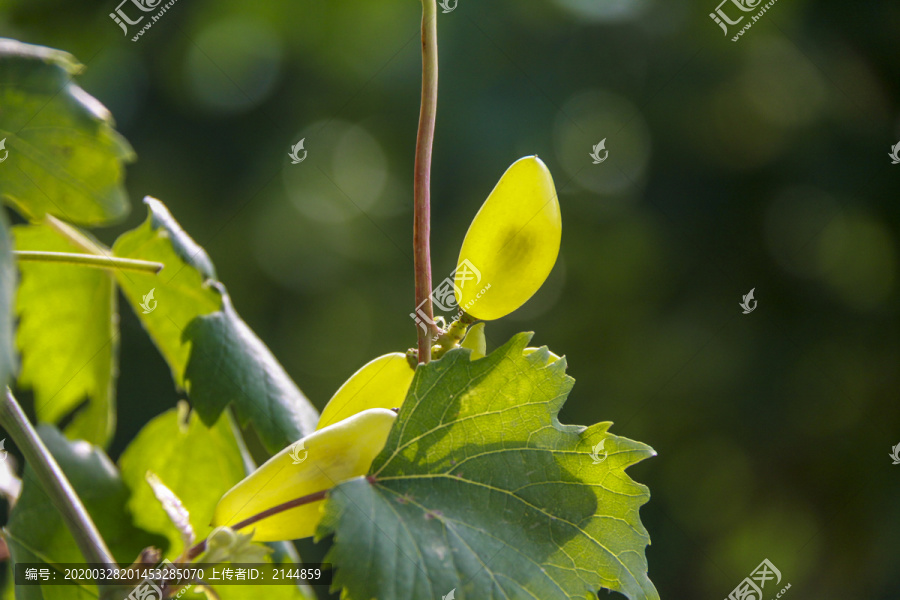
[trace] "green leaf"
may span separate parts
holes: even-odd
[[[56,428],[39,425],[39,434],[71,483],[118,563],[126,565],[131,563],[143,548],[153,545],[158,546],[165,541],[137,528],[128,507],[129,491],[110,460],[102,450],[84,441],[68,441]],[[84,559],[60,515],[34,476],[30,468],[26,466],[21,497],[11,512],[6,532],[6,536],[14,562],[83,563]],[[17,589],[17,598],[32,598],[59,599],[97,597],[96,590],[77,592],[80,588],[65,586],[29,587],[20,585]]]
[[[0,209],[0,390],[4,387],[15,370],[16,362],[13,337],[14,327],[13,305],[16,286],[16,273],[11,241],[4,212]]]
[[[122,477],[133,491],[128,507],[136,516],[136,523],[147,530],[163,535],[168,541],[167,559],[174,560],[182,551],[182,534],[169,517],[145,478],[148,471],[152,471],[181,502],[189,517],[190,526],[200,538],[206,538],[213,529],[209,526],[214,508],[221,496],[246,475],[242,453],[226,417],[222,418],[208,430],[195,413],[188,414],[187,403],[180,403],[178,408],[166,412],[149,422],[127,448],[120,459]],[[260,597],[259,586],[214,586],[221,600],[248,600]],[[266,588],[265,597],[275,600],[307,600],[306,596],[295,586],[271,586]],[[181,598],[207,598],[202,594],[191,590]]]
[[[162,262],[166,267],[157,275],[117,272],[118,282],[152,338],[170,366],[176,383],[187,390],[193,407],[208,426],[215,423],[227,405],[233,403],[242,426],[251,421],[268,450],[273,453],[314,431],[318,417],[317,412],[264,344],[240,318],[232,306],[223,285],[215,280],[215,270],[205,251],[185,233],[161,202],[152,198],[145,198],[150,213],[146,222],[138,228],[122,235],[112,248],[116,256]],[[155,292],[156,308],[148,313],[140,305],[151,290]]]
[[[190,525],[199,538],[205,538],[212,529],[210,525],[214,508],[223,494],[245,476],[241,453],[225,417],[208,430],[194,413],[188,414],[187,403],[180,403],[178,408],[170,410],[150,421],[129,445],[121,457],[119,463],[123,479],[133,492],[128,506],[136,516],[136,525],[163,536],[169,541],[166,557],[173,561],[182,551],[182,534],[169,518],[145,478],[148,471],[155,473],[170,491],[180,499],[189,516]]]
[[[238,419],[243,427],[250,421],[269,452],[275,453],[315,430],[318,414],[264,344],[238,316],[223,288],[223,310],[193,321],[184,332],[184,339],[192,344],[192,350],[185,374],[186,385],[193,405],[205,423],[213,423],[228,404],[233,403]]]
[[[0,140],[4,140],[8,156],[3,164],[3,177],[0,181],[0,195],[30,220],[40,220],[48,213],[76,223],[93,225],[110,222],[127,214],[129,206],[122,184],[125,163],[134,159],[132,148],[113,128],[112,117],[104,106],[71,80],[84,69],[70,54],[61,51],[0,38]]]
[[[87,404],[79,410],[64,432],[72,439],[82,439],[105,447],[113,436],[116,420],[115,397],[115,376],[117,365],[118,325],[117,302],[113,277],[105,270],[53,263],[20,262],[21,279],[17,299],[17,311],[20,318],[17,341],[22,357],[22,367],[18,381],[20,386],[34,388],[36,413],[39,421],[57,423],[87,399]],[[46,225],[27,225],[12,228],[18,250],[36,250],[62,252],[80,252],[80,248]]]
[[[644,549],[650,540],[637,514],[649,497],[648,489],[625,474],[625,468],[655,454],[649,446],[607,433],[610,422],[586,427],[559,424],[557,416],[574,382],[565,372],[565,359],[554,361],[545,348],[523,356],[530,334],[520,334],[485,358],[470,362],[469,350],[459,349],[419,369],[388,442],[370,470],[376,481],[359,478],[338,486],[328,499],[318,537],[334,532],[334,544],[327,559],[337,567],[335,587],[342,587],[353,600],[441,598],[454,590],[457,600],[498,598],[555,600],[591,597],[602,588],[618,591],[635,600],[659,598],[648,576]],[[608,458],[596,464],[589,454],[602,440]]]
[[[166,266],[159,274],[128,272],[116,272],[118,283],[153,341],[169,365],[176,384],[183,387],[184,370],[190,353],[190,347],[182,341],[183,330],[197,317],[218,311],[223,306],[218,291],[206,283],[216,278],[214,268],[206,252],[187,235],[160,201],[149,197],[144,200],[148,207],[148,217],[140,227],[120,235],[113,246],[114,256],[160,262]],[[152,289],[157,303],[153,311],[147,312],[141,306],[143,299]]]

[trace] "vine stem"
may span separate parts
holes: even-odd
[[[422,58],[423,70],[421,104],[417,138],[414,178],[414,250],[415,290],[417,311],[427,318],[427,330],[417,325],[418,359],[420,363],[429,363],[431,356],[431,339],[437,332],[434,321],[431,297],[432,281],[430,250],[430,187],[432,155],[437,103],[438,73],[437,24],[437,9],[436,0],[422,0],[423,9],[422,26]]]
[[[7,388],[0,402],[0,423],[12,438],[30,466],[40,484],[62,516],[87,562],[101,565],[105,568],[116,568],[117,564],[82,502],[56,461],[36,432],[9,389]]]
[[[94,268],[128,270],[158,274],[164,267],[163,263],[90,254],[62,252],[36,251],[14,251],[13,253],[17,260],[21,261],[62,263]]]

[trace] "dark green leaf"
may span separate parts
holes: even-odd
[[[5,215],[2,209],[0,209],[0,390],[4,387],[15,370],[16,363],[13,338],[14,334],[13,305],[16,286],[16,273],[11,242]]]
[[[232,402],[242,424],[252,423],[269,451],[274,453],[314,430],[319,415],[265,345],[240,318],[231,305],[224,287],[216,281],[214,268],[206,252],[184,232],[162,203],[152,198],[146,198],[151,215],[142,226],[121,236],[112,249],[117,256],[161,262],[166,265],[159,275],[116,273],[121,287],[156,344],[169,364],[176,382],[188,391],[192,405],[207,425],[215,423],[226,406]],[[159,305],[150,313],[140,307],[144,297],[152,290]]]
[[[328,558],[338,569],[335,582],[352,600],[441,598],[454,590],[457,600],[502,598],[556,600],[592,597],[601,588],[617,590],[634,600],[659,598],[648,576],[644,549],[650,540],[637,514],[649,497],[648,489],[627,477],[624,468],[655,454],[649,446],[607,433],[610,422],[586,427],[559,424],[557,416],[574,382],[565,373],[565,359],[554,361],[545,349],[523,356],[530,334],[520,334],[487,357],[470,363],[468,350],[457,350],[419,369],[385,448],[370,468],[377,481],[360,478],[338,486],[327,501],[319,535],[334,533],[334,545]],[[590,452],[603,441],[605,455],[596,465]]]
[[[126,565],[130,564],[144,547],[164,545],[164,539],[137,528],[128,507],[129,491],[113,464],[102,450],[84,441],[68,441],[57,429],[47,426],[39,426],[39,434],[75,489],[117,562]],[[22,493],[10,515],[6,536],[14,562],[80,563],[85,561],[60,515],[28,467],[25,468]],[[41,598],[41,589],[45,599],[91,597],[87,592],[78,595],[77,588],[68,586],[43,588],[20,586],[17,590],[17,598]]]
[[[228,297],[223,291],[223,310],[197,319],[184,331],[184,339],[192,344],[192,350],[185,374],[186,385],[194,407],[207,424],[214,422],[228,404],[233,403],[239,420],[243,426],[251,422],[268,450],[274,453],[315,430],[318,414],[264,344],[240,318],[234,310]]]
[[[61,51],[0,38],[0,140],[5,140],[5,149],[0,150],[0,158],[8,151],[0,181],[0,195],[31,220],[38,220],[48,213],[79,224],[101,224],[120,218],[128,212],[128,200],[122,185],[125,163],[134,159],[130,145],[113,129],[112,117],[104,106],[71,81],[83,68],[70,54]]]
[[[79,410],[65,431],[70,439],[82,439],[104,447],[111,440],[115,426],[115,381],[118,335],[117,304],[113,277],[105,270],[55,263],[21,262],[21,282],[17,297],[17,311],[20,318],[17,341],[22,354],[22,367],[18,381],[19,385],[34,388],[36,413],[39,421],[57,423],[86,399],[88,404]],[[78,252],[82,250],[48,225],[29,225],[14,227],[16,247],[20,250],[36,250],[62,252]]]

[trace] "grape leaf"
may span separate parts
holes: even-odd
[[[225,417],[207,430],[195,413],[188,414],[187,403],[180,403],[178,408],[167,411],[147,423],[122,454],[119,464],[123,479],[133,492],[128,506],[136,516],[135,524],[149,531],[163,535],[168,541],[166,557],[173,561],[182,551],[182,534],[171,521],[146,480],[146,473],[151,470],[180,499],[190,516],[190,525],[200,539],[208,535],[215,505],[224,493],[245,476],[241,453]]]
[[[185,233],[161,202],[152,198],[145,198],[150,214],[142,226],[121,236],[112,249],[117,256],[162,262],[165,266],[158,276],[130,273],[116,273],[123,291],[171,368],[176,383],[187,390],[193,407],[208,426],[214,424],[227,404],[233,404],[241,424],[252,422],[267,449],[274,453],[315,430],[318,413],[264,344],[240,318],[232,306],[224,286],[215,279],[215,270],[205,251]],[[149,314],[141,306],[143,299],[152,289],[155,293],[156,307]]]
[[[127,214],[129,205],[122,183],[126,163],[135,159],[131,146],[114,130],[112,117],[106,108],[71,80],[84,68],[71,55],[62,51],[0,38],[0,140],[6,140],[0,155],[9,152],[3,164],[4,175],[0,182],[0,195],[31,220],[40,220],[48,213],[75,223],[94,225],[113,221]]]
[[[69,441],[55,428],[44,425],[38,427],[39,435],[57,461],[83,503],[117,562],[125,565],[130,564],[144,547],[163,544],[164,540],[136,527],[127,506],[130,493],[110,460],[102,450],[84,441]],[[21,496],[11,512],[5,535],[14,562],[83,563],[84,559],[62,518],[28,467],[26,465]],[[16,586],[17,598],[60,599],[97,597],[96,588],[91,592],[68,586],[50,586],[44,587]]]
[[[0,390],[6,385],[11,375],[15,372],[16,362],[13,338],[14,333],[13,310],[14,295],[16,288],[16,273],[11,241],[5,215],[2,209],[0,209]]]
[[[113,436],[116,419],[115,400],[115,375],[117,367],[118,321],[117,304],[113,277],[107,271],[56,263],[20,262],[21,280],[17,297],[17,311],[20,318],[17,341],[22,357],[22,366],[18,381],[21,386],[34,388],[36,413],[39,421],[57,423],[87,399],[87,405],[79,410],[64,431],[70,439],[82,439],[104,447]],[[82,250],[47,225],[26,225],[12,228],[18,250],[36,250],[62,252],[78,252]]]
[[[337,486],[328,499],[317,537],[334,533],[334,544],[327,558],[337,568],[335,583],[352,600],[441,598],[454,590],[457,600],[520,599],[584,599],[604,588],[624,593],[633,600],[659,598],[648,577],[645,549],[650,539],[637,514],[650,492],[624,473],[625,468],[655,454],[649,446],[607,433],[610,422],[586,427],[559,424],[557,416],[574,382],[565,372],[565,359],[554,360],[545,348],[523,356],[530,334],[520,334],[486,357],[470,362],[469,350],[459,349],[419,369],[384,450],[374,462],[370,472],[376,479],[358,478]]]

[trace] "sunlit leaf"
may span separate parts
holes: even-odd
[[[454,589],[457,600],[496,598],[537,598],[544,600],[587,598],[604,588],[621,592],[633,600],[659,598],[648,577],[645,549],[650,540],[637,514],[650,495],[646,487],[631,480],[624,469],[655,453],[649,446],[607,433],[610,422],[586,427],[559,424],[557,416],[574,382],[565,373],[565,360],[553,360],[546,348],[524,354],[530,334],[520,334],[487,357],[471,362],[468,350],[453,350],[440,360],[420,367],[386,446],[369,471],[376,481],[358,478],[338,486],[327,502],[319,536],[334,533],[334,544],[327,559],[338,567],[335,583],[352,600],[440,598]],[[593,448],[603,441],[605,452],[601,460],[592,459]]]
[[[166,267],[157,275],[136,273],[117,273],[117,279],[139,318],[169,364],[176,382],[187,390],[193,407],[208,426],[216,421],[225,407],[233,403],[241,425],[252,423],[268,450],[274,453],[314,430],[319,414],[263,343],[238,315],[228,299],[224,286],[216,280],[214,268],[206,252],[184,232],[163,204],[156,199],[146,198],[150,214],[143,225],[121,236],[112,249],[117,256],[162,262]],[[145,298],[153,290],[154,302],[145,304]]]
[[[188,524],[201,539],[210,533],[213,511],[220,496],[244,477],[244,468],[239,448],[225,417],[210,428],[205,427],[195,413],[188,414],[187,404],[181,403],[178,409],[169,410],[150,421],[127,447],[119,462],[123,479],[133,491],[128,506],[136,516],[136,523],[144,529],[164,536],[169,542],[166,557],[173,561],[182,551],[182,532],[173,523],[146,480],[147,471],[157,475],[180,501],[189,515]]]
[[[16,339],[22,355],[22,366],[17,384],[34,389],[35,408],[39,421],[57,423],[85,401],[65,430],[70,439],[82,439],[103,446],[111,440],[116,423],[115,384],[118,338],[117,300],[113,277],[105,270],[56,263],[20,262],[21,279],[17,299],[17,310],[20,320]],[[13,227],[17,249],[63,252],[79,252],[79,248],[45,224]]]
[[[190,347],[182,341],[183,331],[192,320],[199,316],[213,313],[221,308],[221,300],[218,291],[206,283],[216,278],[215,270],[206,252],[187,235],[160,201],[148,197],[144,201],[148,208],[148,217],[142,225],[121,235],[112,247],[115,256],[159,262],[165,265],[160,274],[128,272],[117,272],[117,281],[150,336],[171,368],[176,384],[183,386],[184,369],[190,354]],[[149,312],[141,306],[150,291],[154,290],[154,302],[146,305],[155,309]]]
[[[114,129],[111,115],[103,105],[71,80],[84,69],[70,54],[61,51],[0,38],[0,140],[5,140],[5,149],[0,151],[0,159],[7,152],[0,181],[0,195],[26,217],[37,221],[48,213],[78,224],[98,224],[114,221],[128,212],[128,199],[122,186],[125,164],[134,159],[131,147]]]

